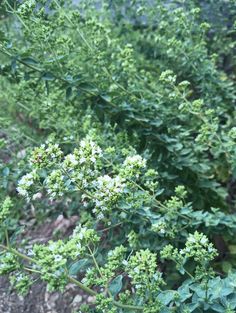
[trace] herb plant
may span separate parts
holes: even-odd
[[[94,298],[94,302],[80,308],[80,312],[115,313],[142,312],[146,313],[191,312],[236,312],[235,262],[234,258],[236,221],[234,188],[236,171],[235,74],[235,20],[236,7],[234,1],[162,1],[158,0],[104,1],[81,0],[76,4],[67,0],[37,1],[33,0],[15,1],[4,0],[0,25],[0,83],[3,91],[0,97],[1,108],[5,115],[1,117],[1,180],[0,275],[9,274],[11,285],[24,296],[33,283],[40,279],[46,282],[49,291],[63,291],[68,283],[72,283]],[[79,216],[79,222],[70,237],[28,247],[19,238],[20,229],[17,217],[30,215],[28,207],[33,205],[39,217],[38,224],[46,216],[52,217],[59,211],[68,216],[75,214]],[[222,249],[218,242],[224,243],[227,249]]]

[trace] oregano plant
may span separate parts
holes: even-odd
[[[236,144],[235,103],[235,5],[234,1],[162,1],[158,0],[104,1],[82,0],[77,2],[56,0],[4,0],[0,12],[0,83],[1,87],[0,104],[2,109],[0,139],[0,198],[0,275],[8,275],[11,287],[25,297],[33,284],[43,281],[49,292],[57,291],[62,293],[70,283],[76,285],[78,291],[91,296],[91,302],[78,308],[79,312],[108,313],[141,312],[145,313],[236,312],[235,237],[236,223],[235,204]],[[67,217],[75,215],[78,221],[66,236],[55,236],[43,243],[30,241],[30,237],[22,239],[23,221],[27,221],[32,213],[38,225],[61,214]]]

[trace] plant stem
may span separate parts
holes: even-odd
[[[69,281],[73,283],[79,287],[81,289],[90,295],[95,296],[97,295],[97,292],[96,292],[83,284],[76,279],[68,275],[67,277]]]
[[[35,260],[29,257],[24,254],[21,253],[15,249],[10,247],[8,247],[4,245],[0,244],[0,248],[1,248],[6,251],[10,252],[27,261],[33,263],[38,263]]]
[[[103,275],[96,260],[94,256],[94,252],[90,249],[89,245],[87,245],[89,252],[92,258],[96,268],[101,278],[103,278]],[[108,288],[108,284],[107,283],[105,287],[108,294],[112,299],[112,294],[110,292]]]
[[[11,246],[9,244],[9,240],[8,231],[5,227],[5,235],[7,247]]]
[[[10,13],[16,16],[25,28],[30,32],[30,30],[26,24],[24,22],[20,16],[15,12],[14,8],[10,5],[8,1],[6,0],[5,2],[7,6],[11,11],[7,11]]]
[[[40,275],[41,272],[37,270],[31,268],[25,267],[24,266],[24,270],[34,273],[39,273]]]
[[[67,275],[67,278],[69,282],[73,283],[88,294],[94,296],[96,296],[98,293],[90,288],[86,286],[79,281],[73,277],[69,275]],[[37,264],[37,261],[32,258],[29,257],[13,248],[0,244],[0,248],[1,248],[6,251],[8,251],[29,262]],[[128,305],[123,304],[117,301],[112,300],[114,301],[112,302],[116,307],[133,310],[143,311],[143,307],[142,306]],[[40,273],[39,271],[25,267],[25,269],[30,271]]]
[[[99,273],[100,277],[102,277],[103,276],[101,272],[97,262],[92,251],[89,246],[88,244],[87,247],[92,258],[96,268]]]

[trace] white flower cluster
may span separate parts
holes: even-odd
[[[59,195],[59,197],[63,196],[65,189],[65,178],[61,170],[53,170],[46,180],[47,191],[52,199]]]
[[[65,170],[69,170],[69,171],[75,168],[79,163],[79,162],[76,157],[76,155],[71,153],[71,154],[66,155],[64,160],[63,165],[65,169]]]
[[[63,153],[62,152],[59,146],[59,144],[50,144],[50,142],[45,150],[48,156],[49,156],[53,159],[59,157],[61,157]],[[41,145],[44,149],[45,147],[44,143],[43,145]]]
[[[70,171],[73,170],[78,167],[78,168],[89,167],[93,166],[94,167],[97,161],[102,155],[102,151],[100,147],[90,139],[85,139],[80,142],[80,148],[78,149],[74,149],[74,152],[66,156],[64,160],[63,165],[65,169]]]
[[[43,144],[40,146],[35,148],[32,153],[30,160],[31,165],[37,168],[46,168],[56,164],[61,161],[61,160],[63,153],[58,144],[56,144],[48,143],[47,145]]]
[[[135,155],[133,156],[128,156],[125,160],[123,164],[124,166],[123,171],[123,175],[128,176],[126,177],[132,176],[139,177],[140,173],[141,175],[141,170],[145,168],[146,166],[146,159],[143,158],[139,155]]]
[[[33,170],[32,172],[25,174],[27,175],[22,176],[18,183],[18,187],[16,189],[19,194],[20,195],[24,197],[28,200],[30,199],[29,194],[30,187],[33,185],[37,177],[36,170]]]
[[[22,3],[21,4],[17,10],[17,11],[19,14],[23,14],[24,15],[28,13],[36,7],[36,1],[34,0],[27,0],[29,1],[25,1]]]
[[[197,232],[199,231],[195,231],[194,234],[189,234],[189,236],[187,239],[184,249],[180,250],[180,254],[182,254],[188,257],[193,257],[194,261],[201,262],[205,263],[205,262],[213,260],[217,254],[217,250],[214,247],[212,243],[210,243],[208,238],[202,233]]]
[[[97,159],[101,157],[102,155],[102,151],[100,147],[94,142],[91,139],[87,138],[89,139],[82,140],[80,143],[80,148],[78,151],[78,156],[80,156],[80,164],[82,164],[86,161],[91,161],[89,162],[95,163]]]
[[[93,195],[94,195],[95,201],[95,207],[93,211],[94,213],[98,214],[96,218],[101,219],[105,218],[104,213],[112,209],[112,205],[114,205],[119,198],[123,192],[125,187],[124,179],[123,179],[119,176],[117,176],[113,178],[108,175],[103,175],[105,176],[98,177],[98,178],[93,184],[96,189],[96,190]]]
[[[81,141],[79,149],[75,149],[72,153],[66,156],[63,162],[63,166],[64,170],[68,172],[70,176],[71,181],[75,183],[84,189],[88,187],[90,181],[94,180],[94,178],[98,175],[97,166],[97,161],[102,157],[102,151],[100,147],[89,138]]]
[[[151,228],[152,230],[160,235],[164,235],[166,232],[166,230],[167,226],[165,222],[159,221],[161,222],[154,223]]]
[[[76,237],[75,236],[79,238],[81,240],[83,240],[86,234],[87,230],[88,230],[86,226],[83,226],[83,227],[80,225],[78,225],[78,227],[77,225],[73,231],[72,237]]]
[[[99,241],[99,237],[94,229],[88,229],[88,228],[84,226],[78,225],[74,230],[72,235],[71,235],[69,240],[66,245],[68,251],[70,251],[70,254],[72,258],[77,258],[78,256],[79,255],[83,255],[87,250],[87,245],[91,243],[96,243]]]
[[[124,164],[126,166],[132,168],[137,168],[135,167],[141,168],[145,168],[146,166],[146,160],[144,159],[139,155],[135,155],[133,156],[129,156],[125,159]]]
[[[44,185],[51,199],[63,196],[66,191],[78,191],[82,192],[82,199],[84,206],[88,206],[88,201],[93,203],[94,208],[93,211],[99,220],[104,219],[111,212],[113,208],[124,194],[129,192],[129,178],[138,177],[146,166],[146,160],[139,155],[128,156],[121,167],[118,174],[112,176],[106,175],[100,176],[104,169],[104,160],[102,157],[103,153],[100,147],[88,136],[87,136],[74,151],[63,158],[63,153],[57,144],[48,143],[46,146],[42,145],[34,150],[31,157],[31,163],[35,169],[47,169],[47,175],[44,181]],[[19,183],[18,192],[22,195],[28,197],[30,189],[34,183],[34,171],[22,177]]]

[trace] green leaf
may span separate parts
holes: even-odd
[[[225,306],[224,308],[222,305],[218,304],[214,304],[213,303],[212,308],[215,312],[224,313],[226,312]]]
[[[47,72],[42,75],[42,79],[46,81],[51,81],[55,79],[54,75],[52,73],[48,72]]]
[[[46,92],[47,96],[48,96],[50,92],[49,85],[48,81],[46,79],[45,84]]]
[[[2,137],[0,140],[0,149],[6,146],[6,142]]]
[[[66,90],[66,99],[69,99],[71,97],[72,93],[72,88],[70,85]]]
[[[176,293],[177,292],[172,290],[169,290],[165,291],[161,293],[158,295],[158,299],[165,305],[167,305],[172,301],[174,300]]]
[[[104,100],[109,103],[110,101],[111,103],[111,97],[108,95],[100,95],[100,97]]]
[[[13,74],[15,74],[17,69],[17,59],[15,58],[13,58],[11,64],[11,69]]]
[[[22,58],[21,60],[25,63],[31,65],[37,65],[38,63],[36,60],[30,57],[26,57],[28,58]]]
[[[71,275],[75,275],[82,270],[85,269],[88,264],[88,260],[86,259],[82,259],[72,264],[69,269],[69,274]]]
[[[192,296],[192,293],[190,293],[189,286],[187,285],[183,285],[179,287],[178,290],[179,296],[180,294],[180,299],[182,303],[186,301],[186,300]]]
[[[122,281],[123,277],[124,276],[120,275],[118,276],[110,282],[109,286],[108,288],[111,293],[114,297],[119,293],[122,288]]]
[[[0,42],[2,42],[6,40],[7,40],[7,39],[4,32],[0,30]]]
[[[96,87],[89,83],[83,82],[82,82],[78,85],[78,89],[82,91],[92,92],[94,93],[98,92],[98,89]]]
[[[10,171],[9,167],[5,167],[3,170],[3,176],[8,176],[10,172]]]

